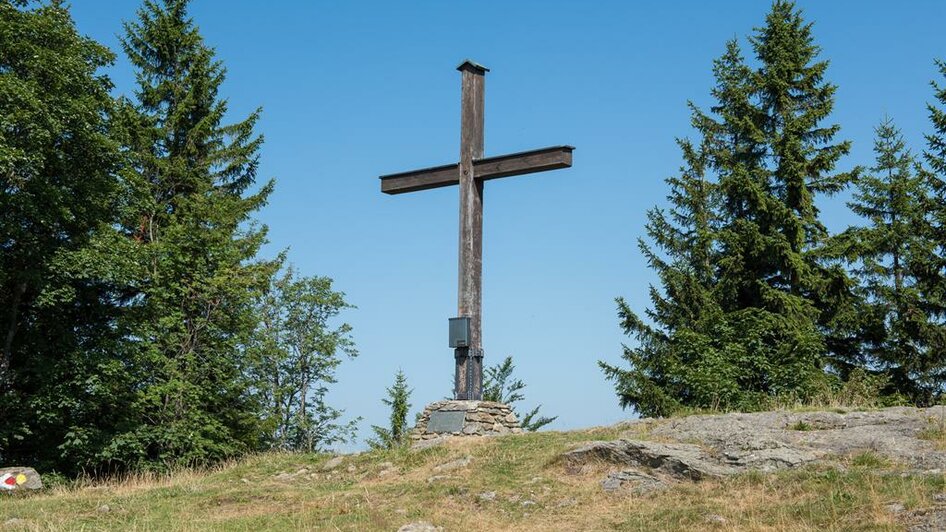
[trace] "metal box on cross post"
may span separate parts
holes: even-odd
[[[449,348],[460,348],[469,347],[470,337],[470,317],[458,317],[449,319]]]

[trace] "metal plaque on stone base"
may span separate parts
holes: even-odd
[[[430,413],[426,431],[429,433],[448,433],[461,432],[464,426],[466,411],[435,411]]]

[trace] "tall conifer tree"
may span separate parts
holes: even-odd
[[[936,395],[941,396],[946,385],[946,346],[946,83],[942,80],[931,82],[934,93],[935,101],[927,105],[933,131],[926,135],[927,148],[924,152],[924,158],[930,170],[925,175],[930,181],[932,191],[929,209],[934,217],[936,247],[934,252],[937,258],[936,267],[932,267],[927,270],[920,281],[923,288],[925,311],[932,321],[926,335],[938,348],[940,355],[937,359],[929,359],[926,371],[928,382]],[[946,79],[946,61],[938,59],[935,63],[942,78]]]
[[[821,252],[829,234],[820,220],[815,202],[816,195],[832,195],[849,185],[858,172],[835,172],[838,160],[849,152],[851,142],[834,140],[841,127],[836,124],[823,124],[832,111],[836,86],[824,80],[829,62],[817,59],[821,49],[814,43],[811,23],[806,23],[793,3],[780,0],[774,3],[765,23],[750,40],[761,65],[756,75],[756,97],[764,117],[762,128],[767,149],[767,166],[770,172],[772,191],[779,201],[774,212],[774,268],[764,290],[765,306],[794,321],[802,328],[807,327],[808,316],[815,316],[815,323],[825,339],[827,360],[835,366],[846,366],[856,355],[856,347],[846,339],[856,327],[857,301],[851,294],[851,282],[839,266],[826,263]]]
[[[940,183],[946,182],[946,85],[933,81],[931,83],[936,101],[927,105],[930,118],[934,130],[926,135],[927,149],[924,153],[924,157],[930,167],[940,179]],[[946,79],[946,61],[936,59],[935,63],[942,77]]]
[[[864,367],[885,371],[890,378],[889,391],[903,394],[920,404],[928,404],[933,397],[935,386],[929,371],[935,369],[943,346],[938,343],[936,317],[929,314],[929,291],[926,282],[929,272],[938,269],[935,228],[928,208],[930,204],[929,182],[924,172],[915,172],[916,161],[906,147],[901,134],[889,118],[877,126],[874,150],[877,158],[869,173],[858,180],[856,193],[849,207],[868,222],[865,227],[852,227],[836,238],[843,253],[856,261],[854,270],[866,294],[874,325],[866,330]]]
[[[853,178],[854,173],[833,173],[836,162],[850,149],[847,142],[832,142],[839,126],[820,124],[830,115],[835,87],[823,80],[827,62],[817,61],[818,47],[813,44],[811,29],[791,2],[776,1],[762,26],[750,40],[759,66],[755,70],[746,65],[736,41],[728,43],[725,53],[713,64],[717,84],[710,114],[693,107],[693,125],[701,136],[698,166],[684,148],[684,181],[671,181],[671,202],[680,213],[671,224],[658,212],[652,213],[646,231],[662,253],[656,255],[646,245],[642,249],[661,280],[662,290],[652,290],[651,325],[638,318],[622,300],[618,311],[625,330],[638,336],[640,347],[624,350],[630,371],[603,364],[607,376],[615,380],[620,401],[648,415],[662,415],[687,406],[745,409],[765,408],[773,396],[807,397],[829,384],[829,353],[844,361],[852,356],[857,299],[842,267],[823,258],[827,232],[819,220],[814,196],[838,192]],[[699,174],[701,183],[711,180],[712,195],[694,194],[686,175]],[[680,286],[700,287],[698,299],[693,290],[681,290]],[[690,234],[705,234],[706,239],[692,239]]]
[[[707,163],[705,146],[694,146],[691,141],[683,139],[677,141],[682,151],[684,162],[679,175],[668,178],[670,210],[655,208],[649,211],[646,231],[652,243],[641,240],[639,246],[649,264],[658,274],[660,287],[650,286],[651,306],[646,313],[649,323],[637,315],[622,297],[617,300],[621,324],[626,334],[634,335],[640,344],[636,347],[625,346],[623,356],[630,364],[630,370],[600,362],[608,379],[613,380],[622,406],[633,406],[644,415],[655,416],[667,415],[687,405],[716,403],[731,383],[722,378],[710,384],[713,373],[720,377],[726,374],[719,366],[722,361],[707,327],[722,316],[713,294],[714,234],[715,213],[713,207],[715,188],[706,178]],[[694,112],[695,123],[700,114]]]
[[[246,359],[244,348],[256,324],[253,309],[254,296],[264,289],[277,264],[254,259],[266,235],[250,218],[266,201],[272,181],[253,192],[262,138],[253,132],[259,110],[240,122],[224,124],[228,103],[217,95],[226,72],[187,14],[188,0],[146,0],[138,12],[136,21],[127,23],[122,47],[138,73],[137,104],[123,104],[124,140],[131,164],[124,175],[130,190],[123,224],[129,238],[138,243],[137,255],[141,278],[127,302],[130,307],[126,326],[132,368],[140,382],[127,431],[115,440],[106,457],[127,464],[203,463],[256,447],[262,431],[245,377]]]

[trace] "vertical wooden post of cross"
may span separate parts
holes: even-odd
[[[468,347],[456,348],[455,399],[482,400],[482,265],[483,181],[476,179],[473,162],[484,157],[484,97],[486,68],[471,62],[465,62],[457,68],[462,72],[461,109],[461,148],[459,168],[459,187],[460,201],[459,242],[458,316],[470,318],[470,334]]]

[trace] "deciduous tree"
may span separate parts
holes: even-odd
[[[258,324],[249,350],[251,357],[250,380],[262,407],[266,445],[272,448],[313,452],[324,450],[333,444],[353,440],[356,420],[345,423],[339,421],[344,412],[327,404],[326,395],[330,385],[336,382],[335,374],[344,357],[353,358],[358,354],[350,334],[351,327],[345,323],[334,326],[330,323],[344,310],[353,307],[345,302],[343,293],[332,290],[332,280],[326,277],[301,277],[290,267],[280,276],[273,279],[267,291],[262,295],[257,308]]]
[[[122,254],[114,252],[122,240],[113,229],[118,193],[119,150],[112,137],[112,83],[100,71],[111,63],[114,55],[102,45],[78,34],[67,8],[59,2],[45,3],[3,0],[0,4],[0,462],[17,462],[70,474],[96,465],[97,452],[112,436],[132,387],[115,352],[117,307],[114,301]]]

